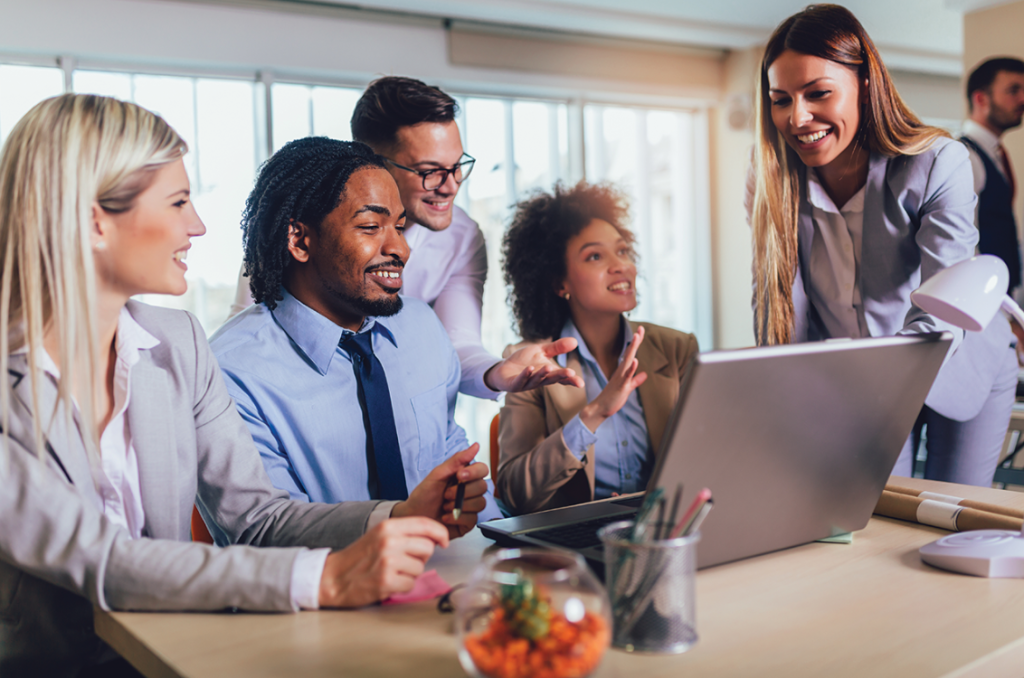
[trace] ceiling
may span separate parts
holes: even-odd
[[[776,25],[808,4],[808,0],[639,0],[629,3],[619,0],[317,0],[323,3],[497,25],[713,48],[742,49],[763,43]],[[844,4],[857,16],[874,39],[890,68],[956,75],[960,74],[963,46],[963,13],[1007,0],[847,0]]]

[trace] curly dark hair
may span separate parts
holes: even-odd
[[[628,245],[632,244],[635,238],[626,225],[628,217],[628,200],[622,192],[611,184],[590,184],[583,181],[570,188],[557,182],[552,193],[538,192],[516,205],[516,210],[502,243],[502,253],[505,284],[509,287],[508,300],[512,308],[520,334],[524,339],[534,341],[558,336],[569,316],[568,302],[557,295],[556,290],[567,274],[566,249],[569,240],[580,232],[594,219],[604,220],[616,228]]]
[[[372,146],[377,149],[394,143],[397,131],[401,127],[410,126],[426,122],[444,123],[453,121],[458,112],[458,105],[455,99],[436,87],[429,86],[419,80],[407,77],[389,76],[372,81],[356,104],[350,122],[351,131],[354,139]]]
[[[244,267],[255,302],[264,303],[272,310],[281,298],[279,291],[285,270],[293,260],[288,250],[288,234],[290,222],[296,221],[318,230],[325,217],[339,205],[349,178],[355,171],[369,167],[387,170],[385,160],[363,143],[339,141],[325,137],[308,137],[289,142],[262,165],[253,189],[247,199],[241,222],[243,233]]]

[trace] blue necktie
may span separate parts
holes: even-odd
[[[343,338],[341,345],[349,354],[352,359],[361,395],[360,401],[364,410],[364,421],[368,422],[368,436],[376,466],[380,500],[404,500],[408,498],[408,493],[390,394],[383,366],[373,352],[371,336],[372,332],[368,331],[360,334],[351,334]]]

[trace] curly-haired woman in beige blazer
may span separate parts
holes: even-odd
[[[626,226],[628,208],[624,197],[612,186],[581,183],[570,189],[557,184],[552,194],[540,193],[519,205],[503,243],[505,278],[521,336],[533,342],[569,337],[577,342],[576,349],[558,359],[585,379],[585,388],[559,384],[521,393],[509,393],[500,414],[499,441],[500,457],[495,486],[510,511],[521,514],[644,490],[653,469],[667,421],[678,397],[679,385],[698,346],[695,336],[649,323],[631,323],[623,315],[636,308],[636,269],[632,233]]]

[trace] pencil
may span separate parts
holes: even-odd
[[[458,483],[454,507],[452,514],[454,520],[458,520],[461,516],[465,494],[465,483]]]

